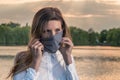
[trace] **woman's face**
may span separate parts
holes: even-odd
[[[45,27],[44,25],[42,36],[42,38],[48,38],[55,35],[56,34],[62,31],[62,29],[61,22],[58,20],[52,20],[48,21],[48,23]]]

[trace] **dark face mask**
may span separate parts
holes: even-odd
[[[62,39],[63,31],[62,31],[57,34],[51,37],[47,38],[41,38],[40,40],[41,42],[44,46],[44,51],[50,52],[51,53],[55,53],[60,47],[60,43]]]

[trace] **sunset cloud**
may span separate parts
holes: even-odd
[[[95,18],[100,17],[104,17],[104,15],[94,15],[90,14],[84,15],[79,15],[67,14],[62,15],[65,17],[72,18],[93,18],[97,17]]]
[[[103,29],[107,29],[115,27],[119,27],[120,25],[120,4],[119,4],[114,1],[120,1],[118,0],[45,0],[47,1],[39,0],[1,0],[0,5],[0,23],[3,23],[11,21],[15,22],[19,22],[20,24],[25,25],[27,23],[31,24],[33,17],[38,10],[42,8],[48,6],[46,7],[50,6],[59,8],[62,12],[65,19],[68,25],[76,26],[83,29],[87,30],[92,27],[92,28],[97,30],[99,31]],[[14,5],[13,3],[14,1]]]
[[[44,0],[0,0],[0,4],[15,4],[22,3],[31,2],[42,1]],[[47,0],[47,1],[48,1],[49,0]]]
[[[0,0],[0,4],[19,4],[23,3],[36,2],[43,1],[41,2],[48,1],[85,1],[83,0]]]
[[[105,4],[112,5],[120,5],[120,0],[95,0],[96,2]]]

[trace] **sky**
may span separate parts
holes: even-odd
[[[82,29],[87,30],[90,28],[92,28],[96,31],[100,31],[104,29],[107,29],[116,28],[120,27],[120,0],[0,0],[0,24],[3,23],[7,23],[11,21],[14,22],[20,23],[22,25],[26,25],[24,24],[29,23],[29,25],[31,25],[33,17],[38,10],[44,7],[50,6],[59,8],[63,14],[63,15],[68,26],[75,26]]]

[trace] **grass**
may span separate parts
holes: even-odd
[[[73,50],[72,54],[73,54],[75,59],[77,72],[80,79],[81,80],[120,80],[120,51],[120,47],[112,47],[108,46],[106,47],[96,46],[90,47],[92,46],[81,46],[77,47],[74,47]],[[9,46],[1,46],[0,49],[0,80],[5,80],[5,78],[7,75],[10,69],[13,64],[13,60],[16,53],[20,51],[28,49],[25,47],[27,46],[13,46],[15,47]],[[9,79],[7,80],[12,80],[10,79]]]

